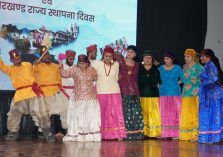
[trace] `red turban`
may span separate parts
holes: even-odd
[[[19,52],[15,49],[9,51],[10,59],[11,60],[18,58],[20,56]]]
[[[107,53],[112,53],[113,54],[114,53],[114,49],[111,47],[105,47],[103,52],[104,54]]]
[[[89,52],[96,51],[97,49],[97,45],[95,44],[93,45],[91,45],[86,48],[86,51]]]
[[[75,59],[76,53],[76,52],[72,50],[66,50],[66,56],[69,57],[74,57]]]

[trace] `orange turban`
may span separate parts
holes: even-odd
[[[193,49],[186,49],[184,54],[187,55],[192,56],[190,57],[196,58],[196,51]]]
[[[193,57],[195,62],[199,62],[199,58],[197,57],[196,52],[194,49],[186,49],[185,53],[183,54],[188,55],[192,57]]]

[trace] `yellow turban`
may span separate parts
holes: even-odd
[[[191,56],[194,58],[196,58],[196,53],[194,49],[186,49],[185,53],[183,54]]]
[[[196,51],[193,49],[186,49],[184,54],[187,55],[188,55],[194,58],[195,62],[198,62],[200,60],[197,58]]]

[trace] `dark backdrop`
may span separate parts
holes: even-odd
[[[174,51],[178,62],[182,65],[184,62],[183,54],[186,48],[193,48],[197,51],[203,50],[205,41],[207,26],[207,0],[138,0],[138,11],[137,18],[138,16],[137,27],[137,46],[139,50],[139,57],[141,58],[143,51],[149,49],[160,59],[163,60],[162,56],[164,51],[169,50]]]

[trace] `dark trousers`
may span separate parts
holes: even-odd
[[[60,132],[64,134],[66,134],[66,130],[62,128],[61,120],[60,119],[60,115],[55,115],[57,114],[51,116],[51,129],[53,130],[51,130],[53,134],[56,134]]]

